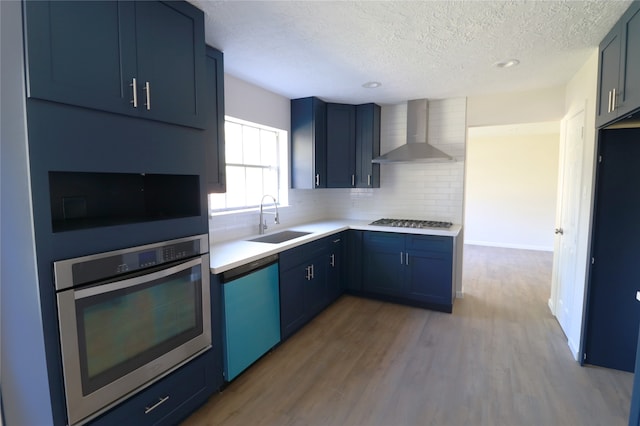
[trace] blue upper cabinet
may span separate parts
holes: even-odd
[[[356,173],[355,186],[359,188],[380,188],[380,164],[372,164],[371,160],[380,155],[380,131],[381,109],[377,104],[370,103],[356,106]]]
[[[330,103],[327,106],[327,187],[332,188],[348,188],[355,187],[356,171],[356,107],[353,105]]]
[[[206,106],[202,94],[205,87],[205,62],[204,13],[186,2],[53,1],[49,2],[25,2],[25,19],[27,54],[27,97],[40,99],[193,127],[202,128],[206,126]]]
[[[325,102],[315,97],[309,97],[291,100],[291,187],[297,189],[327,188],[327,146],[326,128],[327,108]]]
[[[373,104],[354,105],[333,103],[327,103],[314,97],[291,100],[291,150],[292,188],[380,188],[380,171],[378,164],[372,164],[371,160],[379,155],[380,147],[380,106]]]
[[[600,127],[640,108],[640,2],[632,2],[630,7],[600,44],[599,59],[598,94],[596,117],[596,126]]]

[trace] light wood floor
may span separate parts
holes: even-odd
[[[563,333],[547,306],[550,290],[552,253],[465,245],[463,284],[465,296],[455,302],[453,315],[344,296],[294,336],[254,365],[184,422],[182,426],[209,425],[461,425],[627,425],[633,374],[592,367],[580,367],[572,358]]]

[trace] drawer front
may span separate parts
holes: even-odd
[[[453,237],[441,236],[415,235],[406,235],[405,245],[407,250],[433,251],[438,252],[452,252],[453,248]]]
[[[95,420],[91,424],[92,426],[123,425],[157,425],[174,424],[192,412],[207,399],[214,392],[210,387],[213,361],[211,349],[209,351],[159,381]]]

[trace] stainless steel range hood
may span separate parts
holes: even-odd
[[[455,161],[452,157],[431,145],[427,144],[428,116],[428,99],[416,99],[407,102],[407,143],[386,153],[372,160],[373,163],[379,163],[432,162],[446,162]]]

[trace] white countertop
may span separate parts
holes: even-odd
[[[287,230],[310,232],[310,234],[277,244],[247,241],[260,235],[248,236],[242,239],[212,244],[210,248],[210,269],[213,274],[218,274],[254,261],[272,254],[276,254],[284,251],[333,234],[349,229],[373,231],[448,236],[455,237],[459,234],[461,229],[461,225],[454,225],[447,229],[423,229],[390,227],[369,225],[370,221],[340,220],[331,220],[293,226]]]

